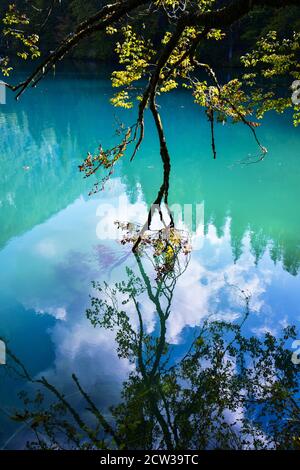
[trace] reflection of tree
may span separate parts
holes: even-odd
[[[45,378],[33,379],[19,360],[10,352],[11,367],[20,375],[40,388],[49,392],[56,401],[48,406],[45,392],[38,391],[36,398],[32,401],[24,394],[25,411],[16,413],[13,419],[28,423],[35,435],[34,448],[71,448],[165,449],[256,448],[299,448],[300,415],[298,394],[300,390],[296,367],[291,360],[291,352],[285,348],[287,340],[295,337],[294,327],[285,329],[282,339],[276,339],[269,333],[261,340],[255,337],[246,337],[243,333],[243,325],[249,314],[249,298],[241,290],[245,303],[245,316],[239,325],[211,319],[201,326],[186,350],[176,359],[177,354],[167,340],[167,328],[172,306],[172,300],[177,281],[187,267],[188,259],[174,241],[173,266],[165,269],[167,246],[153,256],[136,256],[138,274],[128,268],[126,281],[117,282],[114,286],[94,283],[96,294],[91,300],[91,307],[86,313],[93,326],[115,331],[119,357],[127,359],[134,366],[123,387],[120,404],[111,408],[111,416],[104,415],[94,398],[84,390],[78,378],[73,374],[73,382],[85,405],[85,409],[78,410],[62,392]],[[145,320],[144,307],[146,300],[150,302],[155,311],[157,321],[154,331],[150,332]]]

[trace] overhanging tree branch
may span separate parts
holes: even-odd
[[[113,4],[104,6],[99,12],[80,24],[73,33],[66,37],[61,43],[35,70],[25,81],[15,86],[9,86],[10,89],[17,92],[16,99],[20,97],[29,86],[36,86],[39,81],[47,74],[52,66],[53,66],[59,61],[79,43],[84,39],[96,32],[105,30],[103,29],[122,18],[134,9],[146,3],[144,0],[128,0],[123,2],[117,2]]]
[[[159,84],[163,81],[161,72],[165,71],[168,78],[184,60],[188,58],[198,67],[205,67],[213,79],[222,99],[228,103],[240,120],[250,128],[264,156],[267,150],[259,143],[255,130],[230,100],[221,96],[221,88],[214,73],[208,65],[199,63],[194,57],[197,47],[201,39],[207,37],[208,32],[213,29],[226,29],[255,9],[267,7],[274,8],[280,8],[292,5],[299,5],[299,0],[233,0],[226,7],[208,11],[202,11],[197,3],[192,3],[178,14],[173,32],[169,40],[158,53],[158,57],[140,102],[136,124],[132,128],[134,132],[131,142],[136,142],[131,159],[132,160],[139,149],[144,137],[144,113],[148,104],[156,127],[160,148],[160,153],[163,165],[163,181],[153,206],[157,206],[162,222],[163,218],[160,204],[164,202],[171,218],[170,227],[174,226],[174,221],[168,207],[169,180],[171,167],[169,154],[161,118],[156,105],[156,99]],[[102,31],[107,27],[126,17],[132,11],[142,6],[146,6],[149,2],[145,0],[126,0],[106,5],[95,14],[80,24],[73,33],[64,39],[54,52],[49,55],[25,81],[15,86],[9,86],[12,90],[17,92],[17,99],[30,86],[35,86],[48,73],[50,69],[72,49],[84,39],[98,31]],[[184,32],[188,27],[196,27],[196,36],[190,46],[175,63],[168,68],[168,62],[173,52],[179,44]],[[153,212],[153,207],[151,207],[147,220],[133,248],[136,251],[145,231],[150,228]],[[214,116],[212,107],[208,115],[211,125],[213,155],[216,156],[214,137]]]

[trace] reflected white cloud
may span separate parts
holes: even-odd
[[[36,251],[42,256],[46,258],[50,258],[56,256],[57,252],[57,248],[54,241],[53,240],[45,239],[43,240],[41,240],[36,246]]]
[[[206,317],[220,318],[228,320],[235,320],[241,316],[245,308],[245,295],[249,295],[251,299],[250,304],[251,312],[260,313],[265,303],[263,296],[271,282],[271,270],[265,267],[255,267],[255,261],[250,249],[249,238],[247,234],[243,241],[244,251],[240,259],[235,263],[228,254],[231,250],[230,223],[228,218],[222,237],[218,237],[215,228],[210,225],[201,251],[196,251],[193,255],[188,269],[179,280],[174,297],[173,310],[168,322],[168,333],[172,342],[178,342],[181,333],[186,326],[195,327]]]
[[[48,377],[63,388],[67,388],[73,373],[80,377],[81,383],[90,391],[94,394],[94,387],[105,388],[107,383],[114,384],[114,389],[111,393],[115,398],[124,379],[126,378],[132,367],[125,359],[120,360],[117,355],[113,332],[93,328],[86,320],[83,315],[82,320],[74,324],[61,323],[56,325],[51,334],[55,347],[55,362],[46,373]],[[110,397],[99,395],[99,400],[103,402],[109,402]]]
[[[49,314],[53,316],[58,320],[60,320],[62,321],[67,319],[67,312],[65,308],[66,307],[49,307],[45,309],[41,309],[37,308],[35,309],[37,313],[44,314]]]

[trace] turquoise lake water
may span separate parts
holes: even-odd
[[[100,144],[107,148],[114,143],[118,119],[130,125],[134,122],[135,110],[121,111],[112,108],[108,100],[112,93],[110,81],[97,76],[57,75],[46,80],[16,103],[10,95],[7,103],[0,108],[0,159],[1,163],[0,186],[0,334],[35,376],[45,375],[61,387],[66,394],[71,393],[69,378],[75,371],[88,390],[97,391],[103,409],[118,401],[122,384],[133,366],[117,356],[113,332],[92,328],[85,315],[94,280],[104,280],[109,284],[124,277],[126,265],[135,269],[136,262],[128,247],[108,238],[107,234],[116,218],[142,223],[161,183],[162,173],[159,150],[151,120],[147,116],[145,141],[132,163],[124,156],[104,191],[88,197],[93,179],[83,179],[78,167],[88,151],[95,151]],[[268,330],[276,336],[284,325],[294,324],[299,328],[300,312],[300,222],[299,211],[300,189],[300,131],[292,126],[290,115],[269,114],[258,131],[261,142],[269,149],[265,161],[245,166],[241,161],[256,155],[257,149],[249,130],[243,125],[219,125],[216,130],[217,160],[211,156],[209,122],[187,92],[178,90],[160,99],[160,108],[169,144],[172,163],[169,202],[183,208],[185,204],[194,211],[190,228],[194,247],[187,270],[178,281],[174,294],[171,313],[167,323],[167,339],[174,347],[174,358],[181,356],[193,331],[209,315],[235,321],[241,317],[244,306],[239,293],[242,289],[251,296],[247,330],[258,337]],[[27,428],[10,421],[9,414],[18,403],[17,393],[23,385],[0,365],[1,395],[0,448],[22,448],[26,440]],[[155,329],[155,313],[146,298],[143,304],[145,323],[150,331]],[[201,218],[195,217],[197,206]]]

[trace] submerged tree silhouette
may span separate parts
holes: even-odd
[[[243,334],[243,327],[250,313],[251,299],[244,291],[239,291],[246,306],[241,323],[230,323],[209,318],[195,329],[194,338],[179,358],[174,359],[173,348],[167,338],[168,322],[170,318],[174,293],[178,280],[188,266],[189,255],[175,249],[172,265],[164,252],[149,254],[149,247],[144,249],[144,255],[135,255],[138,268],[137,274],[127,267],[127,279],[113,285],[94,283],[95,294],[91,297],[91,306],[87,311],[87,317],[94,327],[112,330],[115,334],[118,356],[127,359],[132,365],[132,370],[123,385],[119,404],[110,408],[109,417],[99,406],[102,397],[94,398],[82,387],[79,376],[72,375],[74,387],[86,405],[79,411],[64,394],[44,377],[33,379],[20,360],[10,351],[8,367],[39,389],[33,399],[23,392],[24,409],[14,413],[13,420],[28,424],[34,435],[27,447],[35,449],[169,449],[298,449],[300,444],[299,371],[291,360],[291,352],[287,347],[287,342],[296,336],[295,327],[285,328],[281,338],[277,339],[268,333],[261,339]],[[156,324],[153,332],[147,329],[142,306],[147,299],[155,310]],[[49,405],[49,395],[53,401]]]

